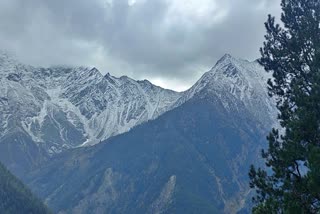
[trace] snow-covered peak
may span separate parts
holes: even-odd
[[[267,81],[271,76],[256,62],[248,62],[250,61],[235,58],[228,54],[226,54],[218,61],[212,69],[204,74],[185,94],[193,95],[201,90],[206,87],[208,89],[216,90],[229,88],[232,93],[239,96],[241,99],[247,94],[243,94],[250,89],[266,91],[268,90],[265,86]]]
[[[201,96],[210,94],[219,98],[226,110],[230,112],[239,110],[244,108],[254,115],[254,116],[258,121],[269,125],[275,121],[277,111],[275,107],[274,102],[268,95],[267,82],[271,75],[264,70],[264,68],[255,61],[251,62],[244,60],[235,58],[228,54],[226,54],[219,60],[211,70],[207,72],[197,81],[195,85],[185,92],[184,96],[180,98],[176,105],[179,105],[196,96]]]
[[[182,94],[155,86],[148,82],[142,81],[137,81],[125,76],[118,78],[110,74],[102,75],[96,67],[83,67],[55,66],[47,68],[34,67],[21,64],[8,55],[0,55],[0,139],[14,127],[20,127],[19,130],[24,130],[33,140],[46,149],[49,153],[53,153],[83,145],[93,145],[110,137],[127,131],[137,125],[157,117],[172,108],[174,104]]]
[[[0,54],[0,139],[13,128],[23,130],[36,142],[52,153],[60,152],[65,149],[79,146],[95,144],[112,136],[128,131],[134,126],[155,118],[167,111],[182,104],[193,97],[208,95],[212,95],[218,98],[228,112],[233,112],[244,108],[256,117],[258,121],[268,123],[275,114],[275,109],[272,101],[267,94],[267,80],[269,76],[257,62],[251,62],[235,58],[227,54],[221,58],[211,70],[204,74],[196,84],[185,92],[179,93],[156,86],[146,80],[137,81],[125,76],[115,77],[110,74],[102,75],[97,68],[58,66],[43,68],[29,66],[21,64],[6,54]]]
[[[229,62],[231,62],[236,59],[232,57],[234,56],[231,56],[231,55],[227,53],[221,57],[217,62],[216,65],[219,64]]]

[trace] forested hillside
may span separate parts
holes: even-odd
[[[51,213],[43,203],[33,195],[31,191],[20,181],[13,175],[0,163],[0,214],[42,214]]]

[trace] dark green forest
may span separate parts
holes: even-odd
[[[48,209],[39,199],[35,197],[29,189],[18,179],[13,175],[0,163],[0,213],[3,214],[41,214],[52,213]]]

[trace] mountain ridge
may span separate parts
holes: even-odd
[[[67,126],[71,127],[77,138],[82,143],[69,142],[67,138],[63,133],[58,134],[61,143],[54,142],[47,149],[52,154],[63,151],[63,147],[73,148],[78,146],[93,145],[112,136],[128,131],[136,125],[157,117],[166,111],[178,106],[195,96],[202,90],[206,90],[210,93],[216,93],[222,98],[223,94],[231,91],[234,99],[253,106],[258,104],[250,104],[252,95],[263,97],[267,94],[266,82],[269,77],[258,63],[234,58],[229,54],[225,54],[215,65],[211,70],[207,72],[189,89],[183,92],[176,92],[156,86],[147,80],[136,81],[126,76],[117,78],[109,74],[103,75],[94,67],[90,68],[80,67],[53,66],[49,68],[38,68],[21,64],[5,53],[0,56],[0,80],[3,85],[0,89],[3,94],[7,93],[5,86],[11,83],[13,90],[17,88],[24,97],[30,97],[31,102],[25,101],[37,111],[18,119],[17,124],[21,121],[23,130],[32,137],[35,142],[49,141],[42,138],[43,132],[36,129],[41,129],[44,121],[50,112],[54,114],[51,110],[55,110],[64,115]],[[271,116],[276,111],[271,103],[271,99],[267,98],[264,100],[260,99],[259,103],[264,103],[261,107],[267,106],[266,112]],[[1,114],[2,120],[2,131],[0,125],[0,138],[4,128],[7,118]],[[256,112],[252,112],[259,120],[265,122],[266,118]],[[3,106],[9,98],[4,95],[0,100]],[[136,110],[137,115],[127,115]],[[29,106],[23,106],[27,112]],[[140,103],[132,102],[140,99]],[[16,89],[14,93],[20,96]],[[236,72],[229,74],[225,72]],[[97,117],[103,118],[101,121]],[[257,83],[253,82],[258,79]],[[26,93],[29,89],[30,93]]]
[[[110,213],[128,212],[134,210],[135,213],[153,213],[192,212],[200,209],[204,213],[235,213],[242,210],[247,211],[250,193],[248,185],[247,171],[251,163],[257,160],[267,133],[274,124],[277,111],[267,92],[267,75],[261,66],[256,63],[234,58],[229,54],[225,55],[188,90],[181,93],[163,89],[147,81],[137,81],[125,76],[117,78],[109,74],[103,75],[95,68],[77,67],[63,67],[39,68],[6,62],[0,58],[0,102],[1,116],[0,134],[11,133],[0,137],[0,156],[9,167],[19,174],[55,211],[83,213],[89,212],[100,213],[104,211]]]
[[[72,118],[65,118],[76,131],[84,132],[82,137],[80,133],[76,134],[83,139],[81,145],[87,144],[91,145],[106,139],[111,136],[127,131],[134,126],[151,119],[155,118],[168,109],[173,102],[179,97],[179,93],[169,90],[141,81],[136,81],[126,76],[117,78],[107,74],[103,76],[96,68],[54,66],[49,68],[38,68],[17,63],[6,56],[0,60],[0,76],[2,84],[1,91],[3,95],[1,100],[14,100],[10,96],[10,90],[17,100],[17,104],[21,104],[24,112],[30,113],[21,117],[22,128],[26,132],[33,138],[35,142],[41,142],[46,140],[41,137],[42,133],[37,133],[50,113],[55,114],[51,111],[60,111],[63,115],[72,112],[64,117],[74,117]],[[25,102],[34,107],[35,111],[28,110],[28,106],[22,104]],[[63,148],[53,148],[51,152],[58,152]],[[76,147],[70,142],[66,142],[65,146]],[[63,142],[65,140],[61,133],[59,139]],[[27,96],[32,103],[22,99]],[[92,133],[99,128],[99,133]],[[98,117],[104,117],[104,120],[99,120]],[[6,116],[1,115],[6,122]],[[78,125],[83,126],[83,128],[75,127]],[[76,122],[81,124],[72,124],[72,122]],[[16,121],[17,125],[21,121]],[[105,127],[107,123],[112,123]],[[132,112],[136,112],[135,116]],[[22,94],[23,97],[18,97]]]
[[[137,81],[125,76],[117,78],[110,75],[103,75],[96,68],[61,66],[54,66],[47,68],[30,66],[22,64],[7,54],[0,54],[0,159],[15,175],[23,175],[31,168],[35,167],[41,162],[61,152],[77,147],[94,145],[112,136],[128,131],[133,127],[146,121],[154,119],[171,108],[172,104],[180,97],[180,93],[158,87],[144,81]]]
[[[204,93],[214,94],[220,97],[224,102],[225,107],[231,112],[234,111],[241,113],[241,107],[248,108],[250,112],[257,120],[263,128],[268,128],[276,125],[275,123],[277,114],[277,110],[274,104],[274,100],[268,95],[267,83],[268,79],[272,78],[271,74],[266,72],[262,66],[257,61],[251,62],[246,60],[233,58],[230,54],[225,54],[208,72],[204,73],[200,79],[189,89],[183,93],[182,97],[181,97],[174,106],[178,106],[195,96],[199,96]]]
[[[250,199],[247,174],[247,170],[252,161],[256,161],[263,144],[265,132],[258,129],[254,119],[243,120],[242,115],[235,114],[229,114],[218,97],[207,94],[201,97],[194,97],[178,107],[165,113],[155,120],[137,126],[128,132],[113,137],[95,146],[68,151],[57,156],[29,175],[26,181],[55,211],[85,213],[89,211],[93,213],[105,212],[112,213],[192,213],[196,211],[202,213],[236,213],[243,209],[248,209],[245,205]]]

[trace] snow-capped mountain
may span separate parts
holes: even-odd
[[[76,213],[123,213],[127,212],[146,213],[167,213],[184,212],[187,208],[190,212],[215,213],[235,213],[241,210],[247,211],[246,200],[250,200],[247,171],[250,165],[257,160],[260,149],[266,144],[265,139],[266,134],[275,123],[277,111],[273,101],[268,95],[266,80],[270,77],[257,62],[250,62],[227,55],[221,58],[211,70],[204,74],[198,82],[187,91],[180,93],[160,88],[147,81],[136,81],[124,76],[117,79],[109,74],[104,76],[95,68],[75,67],[61,67],[40,68],[23,65],[3,53],[0,57],[0,159],[11,170],[25,180],[36,193],[45,200],[54,211],[72,211]],[[49,159],[47,153],[52,154],[58,153],[66,149],[71,149]],[[94,145],[106,139],[105,143]]]
[[[49,153],[57,153],[65,149],[88,145],[93,145],[112,136],[128,131],[133,127],[144,122],[155,118],[167,111],[182,104],[193,97],[209,93],[219,97],[225,108],[231,112],[239,112],[244,108],[248,109],[259,122],[267,127],[273,125],[276,115],[276,110],[272,101],[267,94],[266,80],[270,77],[257,62],[249,62],[245,60],[236,59],[229,55],[223,56],[209,72],[205,73],[197,83],[184,93],[179,93],[157,87],[146,80],[142,81],[137,81],[125,76],[118,78],[114,77],[109,74],[103,76],[96,68],[59,66],[61,67],[40,68],[21,64],[4,52],[0,54],[0,139],[9,133],[20,131],[27,133],[33,140],[46,148]]]
[[[109,139],[104,143],[88,148],[81,148],[64,153],[46,163],[25,180],[41,198],[42,197],[55,212],[94,213],[243,213],[250,213],[251,192],[249,186],[248,170],[252,163],[260,164],[259,154],[262,148],[267,144],[265,136],[275,122],[276,110],[271,98],[267,94],[267,81],[269,77],[259,64],[234,58],[227,54],[189,90],[183,93],[181,98],[175,103],[177,107],[163,114],[156,119],[135,127],[128,132]]]
[[[163,113],[186,102],[195,96],[202,96],[207,93],[216,95],[230,113],[240,112],[247,108],[262,127],[267,128],[273,126],[276,116],[276,110],[273,100],[267,95],[267,79],[270,77],[257,62],[249,62],[245,60],[236,59],[229,55],[223,56],[209,72],[205,73],[197,83],[185,92],[179,93],[157,87],[146,80],[142,81],[136,81],[125,76],[117,78],[108,74],[104,76],[95,68],[58,66],[47,68],[41,68],[21,64],[11,57],[4,53],[0,53],[0,139],[11,133],[24,132],[50,153],[58,153],[65,149],[88,145],[93,145],[110,137],[128,131],[133,127],[146,121],[156,118]]]
[[[154,119],[163,113],[171,109],[173,105],[181,95],[176,92],[158,87],[146,80],[142,81],[137,81],[125,76],[117,78],[108,74],[104,76],[95,68],[77,67],[68,67],[62,66],[58,67],[42,68],[23,65],[4,53],[0,53],[0,140],[10,133],[21,132],[27,133],[35,142],[42,146],[50,153],[58,153],[65,149],[95,144],[112,136],[128,131],[133,127],[146,121]]]
[[[195,96],[202,96],[209,94],[216,96],[222,103],[227,112],[231,114],[235,113],[240,114],[245,110],[247,110],[251,113],[250,117],[255,118],[261,127],[259,128],[268,129],[277,124],[275,124],[277,113],[274,100],[268,96],[267,82],[272,76],[271,74],[266,72],[262,66],[256,61],[252,62],[246,61],[248,60],[237,59],[228,54],[226,54],[221,58],[211,70],[207,72],[188,90],[187,90],[174,106],[178,106]]]

